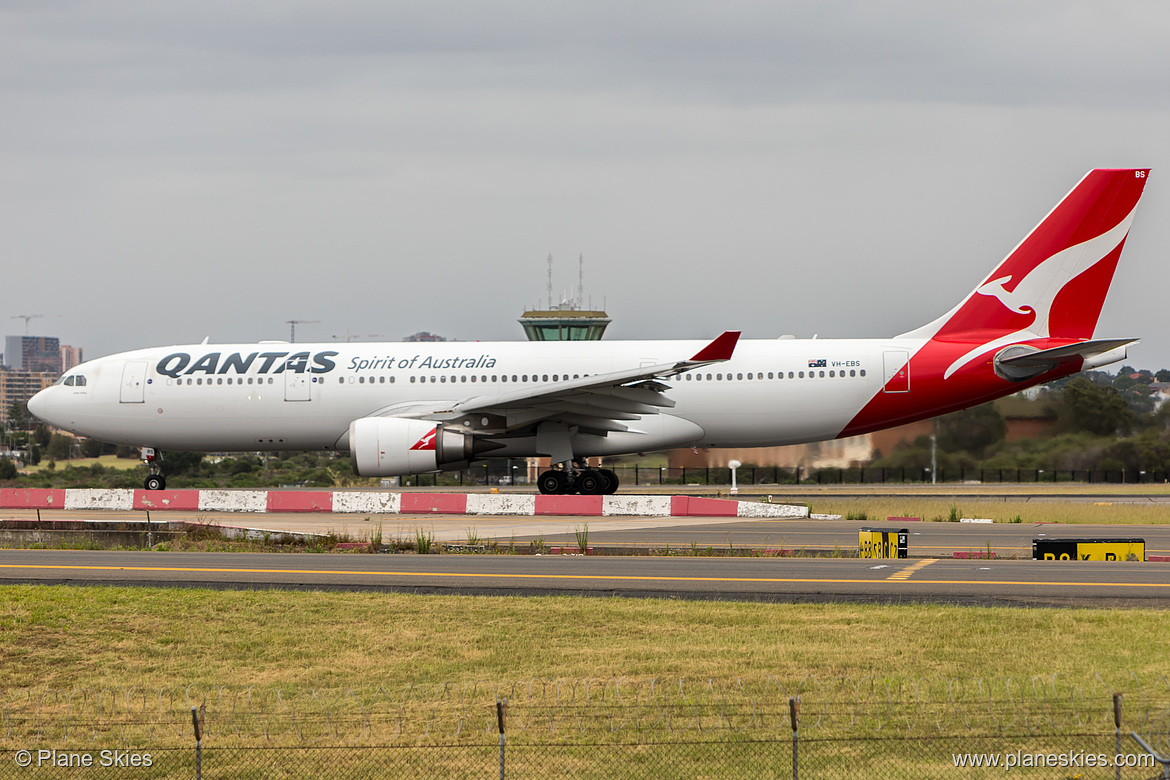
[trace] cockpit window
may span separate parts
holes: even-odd
[[[84,375],[68,375],[59,380],[58,379],[58,384],[63,384],[64,386],[77,387],[85,387],[87,383]]]

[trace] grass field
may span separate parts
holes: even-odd
[[[368,685],[546,678],[681,678],[696,679],[838,677],[1012,677],[1055,674],[1079,680],[1124,670],[1147,676],[1165,671],[1165,638],[1170,621],[1168,610],[1034,610],[924,605],[777,604],[547,597],[513,598],[392,594],[41,586],[7,586],[0,590],[0,687],[134,686],[156,688],[180,684],[330,688]]]
[[[348,593],[41,586],[0,587],[0,714],[7,718],[0,748],[52,745],[87,750],[121,744],[146,746],[159,761],[149,777],[190,776],[190,706],[206,704],[207,766],[233,777],[397,775],[422,777],[489,776],[495,766],[494,703],[499,696],[510,699],[509,777],[753,777],[788,766],[787,696],[802,692],[802,774],[907,778],[956,777],[951,751],[1108,751],[1110,691],[1127,691],[1127,722],[1141,729],[1153,708],[1139,694],[1166,695],[1164,638],[1170,621],[1168,610],[1038,610],[924,605],[774,604],[554,597],[517,598]],[[400,749],[357,749],[366,745],[398,745]]]
[[[98,458],[79,458],[70,460],[55,462],[55,468],[62,469],[69,465],[78,468],[88,468],[94,465],[101,465],[104,469],[131,470],[142,466],[141,461],[134,458],[119,458],[113,455],[106,455]],[[46,468],[51,461],[43,458],[40,463],[24,467],[22,471],[29,473],[36,473]]]

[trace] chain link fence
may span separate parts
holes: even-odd
[[[359,690],[228,689],[193,686],[166,689],[0,690],[0,778],[53,777],[281,778],[285,777],[586,778],[864,777],[887,778],[973,777],[1150,778],[1163,775],[1160,767],[1129,733],[1134,731],[1155,753],[1170,754],[1170,680],[1132,675],[1074,683],[1051,677],[954,680],[896,678],[708,681],[606,680],[410,685]]]

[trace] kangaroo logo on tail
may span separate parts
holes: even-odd
[[[1024,314],[1035,311],[1028,302],[1023,302],[1018,305],[1013,302],[1024,297],[1013,291],[1008,291],[1004,285],[1012,280],[1012,276],[1005,276],[987,283],[976,290],[978,294],[994,297],[1015,313]]]
[[[1051,338],[1050,317],[1056,298],[1066,289],[1070,281],[1118,251],[1128,233],[1134,217],[1135,209],[1131,208],[1127,215],[1111,229],[1093,238],[1055,253],[1027,272],[1011,290],[1006,289],[1014,275],[1000,276],[984,283],[973,294],[997,299],[1007,310],[1017,315],[1033,314],[1034,318],[1029,324],[976,347],[954,361],[944,372],[944,379],[949,378],[955,371],[986,352],[1021,340]]]

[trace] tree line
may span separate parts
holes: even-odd
[[[1153,372],[1123,366],[1116,375],[1091,370],[1037,388],[1034,398],[1009,397],[937,418],[935,429],[937,466],[944,471],[971,470],[1074,470],[1148,472],[1170,470],[1170,404],[1162,404],[1158,384],[1170,382],[1170,369]],[[932,437],[924,435],[895,447],[890,453],[876,453],[869,466],[880,467],[928,468],[931,464]],[[1008,440],[1009,420],[1039,420],[1041,429],[1028,436]]]

